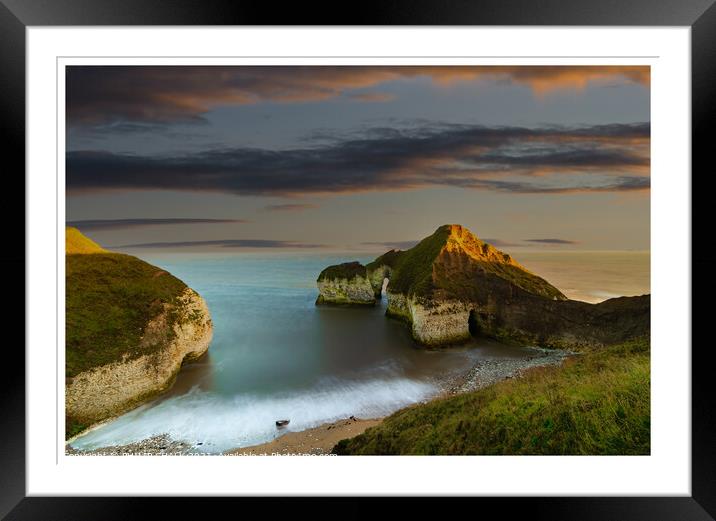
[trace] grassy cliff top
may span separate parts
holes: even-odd
[[[650,360],[648,339],[639,339],[586,353],[564,363],[562,367],[537,368],[526,372],[522,378],[506,380],[484,389],[403,409],[386,418],[380,425],[369,429],[357,437],[339,442],[332,452],[347,455],[372,454],[482,454],[499,455],[536,454],[548,455],[581,454],[605,455],[650,454]]]
[[[521,288],[525,291],[551,299],[565,299],[564,295],[556,288],[540,277],[533,274],[518,263],[509,255],[480,240],[466,228],[455,224],[440,226],[434,233],[406,251],[391,250],[368,265],[368,269],[375,269],[382,265],[389,265],[392,269],[389,286],[393,292],[422,296],[429,296],[434,289],[443,289],[458,297],[470,297],[474,285],[478,282],[477,278],[487,275],[501,279]]]
[[[393,271],[390,277],[389,287],[392,292],[422,295],[429,293],[433,287],[432,280],[433,264],[445,245],[450,234],[449,226],[441,226],[430,236],[422,240],[415,246],[396,255],[389,255],[390,251],[384,255],[392,264]]]
[[[355,261],[330,266],[326,268],[319,274],[318,281],[326,280],[345,279],[351,280],[356,277],[365,277],[367,273],[366,267],[359,262]]]
[[[109,253],[96,243],[81,233],[77,228],[71,227],[66,227],[66,254],[81,254],[104,253]]]
[[[161,348],[169,338],[160,339],[153,343],[142,342],[143,331],[148,322],[165,311],[165,304],[173,304],[187,287],[183,282],[165,271],[130,255],[105,252],[91,255],[72,253],[66,255],[66,377],[72,377],[84,371],[123,359],[132,359]],[[171,311],[167,318],[171,322],[172,316]],[[171,336],[172,328],[166,329]]]
[[[391,268],[394,268],[405,251],[393,249],[380,256],[370,263],[369,262],[366,266],[368,270],[373,270],[378,268],[382,266],[387,266]]]

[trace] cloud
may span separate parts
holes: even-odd
[[[156,189],[219,192],[246,195],[292,196],[310,194],[341,193],[375,190],[404,190],[434,186],[447,186],[516,193],[618,192],[648,189],[650,123],[636,123],[576,127],[489,127],[473,125],[439,124],[404,130],[367,129],[363,134],[303,148],[276,150],[249,148],[210,149],[178,156],[145,156],[95,151],[71,151],[66,154],[67,191],[108,190],[151,190]]]
[[[649,86],[651,69],[647,66],[69,66],[66,73],[66,113],[69,126],[100,125],[129,122],[146,123],[199,122],[208,111],[220,106],[254,104],[262,102],[296,103],[321,101],[346,96],[353,100],[366,102],[387,101],[386,94],[353,92],[398,80],[422,77],[427,78],[438,87],[448,87],[460,82],[494,81],[526,86],[539,96],[563,89],[580,90],[591,84],[613,84],[617,81]]]
[[[469,181],[460,185],[466,188],[489,190],[506,193],[529,194],[543,194],[547,195],[562,194],[587,193],[628,192],[634,192],[647,190],[651,187],[649,178],[620,176],[611,182],[600,184],[588,184],[573,186],[542,186],[532,183],[488,180],[482,181]]]
[[[411,248],[419,242],[418,240],[413,240],[411,241],[395,241],[373,242],[362,242],[360,245],[372,247],[379,247],[385,249],[391,249],[406,250]],[[490,244],[496,247],[515,247],[520,246],[519,244],[510,242],[495,238],[481,238],[482,241]]]
[[[410,241],[396,241],[374,242],[362,242],[361,245],[365,246],[374,247],[378,247],[382,249],[391,250],[389,249],[405,250],[409,249],[416,245],[420,241],[416,240]]]
[[[395,95],[389,93],[371,92],[365,93],[357,93],[349,94],[348,97],[351,100],[361,102],[386,102],[391,101],[395,99]]]
[[[524,242],[536,243],[550,245],[573,245],[580,244],[576,241],[553,238],[545,238],[543,239],[524,239]]]
[[[149,134],[153,136],[161,136],[166,139],[190,141],[197,139],[205,139],[209,134],[205,131],[209,130],[209,125],[199,125],[192,127],[192,131],[187,131],[188,127],[180,128],[163,123],[151,122],[142,122],[121,121],[87,126],[68,127],[68,140],[77,143],[89,143],[102,141],[110,137]],[[196,123],[207,123],[203,120]]]
[[[84,230],[97,230],[120,229],[162,225],[201,224],[243,223],[251,222],[243,219],[213,219],[191,218],[168,218],[160,219],[140,218],[138,219],[104,219],[68,221],[66,224]]]
[[[302,211],[310,209],[315,209],[320,206],[313,204],[276,204],[274,205],[268,205],[263,208],[265,211],[274,212],[293,212]]]
[[[518,247],[520,244],[510,242],[495,238],[482,238],[481,241],[488,243],[493,246],[498,247]]]
[[[154,249],[171,248],[200,247],[244,248],[275,248],[298,249],[306,249],[323,248],[327,245],[296,242],[290,241],[249,239],[228,239],[224,240],[187,241],[169,242],[155,242],[131,244],[117,246],[113,246],[112,249],[130,249],[135,248],[139,249],[144,248]]]

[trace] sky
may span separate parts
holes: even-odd
[[[444,223],[461,224],[502,250],[649,250],[650,189],[650,69],[643,66],[103,66],[71,66],[66,73],[66,220],[105,247],[121,250],[211,251],[378,251],[409,247]]]

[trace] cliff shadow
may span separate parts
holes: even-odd
[[[469,333],[472,338],[481,338],[486,336],[483,333],[482,327],[480,325],[480,319],[476,310],[472,309],[469,313],[468,322],[468,329]]]
[[[197,359],[183,362],[181,369],[172,387],[165,393],[164,393],[159,401],[186,394],[196,387],[203,391],[207,391],[213,389],[214,385],[214,375],[216,368],[213,363],[211,353],[208,351]]]

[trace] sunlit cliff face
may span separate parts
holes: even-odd
[[[449,234],[445,246],[443,250],[448,253],[464,252],[469,257],[475,260],[508,264],[522,268],[510,255],[502,252],[491,245],[481,240],[469,230],[460,225],[453,224],[447,226]]]

